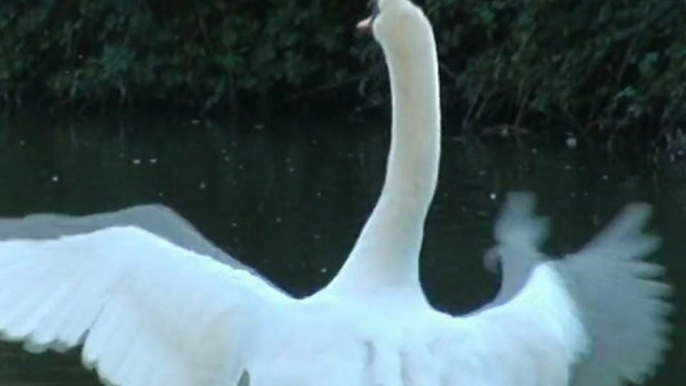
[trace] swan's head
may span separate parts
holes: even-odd
[[[390,50],[404,52],[410,51],[414,52],[413,48],[423,48],[428,44],[433,47],[433,35],[430,23],[420,8],[408,0],[371,0],[370,4],[372,11],[372,15],[357,24],[358,29],[367,32],[372,32],[375,38],[388,54]]]

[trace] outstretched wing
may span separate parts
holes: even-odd
[[[484,255],[486,266],[493,271],[499,271],[502,281],[499,291],[493,301],[486,308],[494,307],[505,303],[517,295],[529,280],[535,268],[548,259],[538,251],[549,234],[549,222],[547,218],[538,217],[534,215],[536,202],[534,194],[520,193],[511,193],[495,224],[495,238],[498,244]]]
[[[22,341],[29,351],[40,352],[50,349],[61,351],[83,344],[82,358],[87,367],[94,368],[105,383],[124,386],[215,385],[220,378],[235,385],[242,371],[241,352],[245,347],[246,335],[265,306],[290,299],[247,271],[235,269],[207,257],[176,246],[165,240],[137,227],[113,227],[91,233],[44,240],[12,240],[0,242],[0,331],[3,340]]]
[[[460,382],[471,380],[484,385],[517,385],[524,384],[554,386],[568,385],[571,380],[575,386],[590,385],[614,386],[625,380],[636,381],[654,366],[663,346],[665,285],[655,281],[656,266],[640,260],[657,248],[657,240],[640,232],[650,214],[648,206],[632,205],[588,246],[578,253],[551,263],[538,250],[547,232],[547,222],[534,216],[534,196],[522,193],[510,195],[496,226],[497,247],[492,251],[501,261],[503,285],[493,304],[465,318],[455,318],[453,329],[459,342],[453,337],[446,355],[456,369],[452,373]],[[471,374],[459,374],[466,367],[457,365],[450,357],[472,364]],[[638,353],[623,353],[622,350],[634,350]]]
[[[208,240],[185,219],[168,207],[158,204],[148,204],[135,206],[111,212],[80,216],[74,216],[50,213],[42,214],[34,214],[21,218],[0,218],[0,241],[14,239],[46,239],[64,236],[88,233],[111,227],[122,226],[134,226],[146,230],[171,242],[181,247],[203,255],[209,256],[234,268],[247,270],[255,273],[252,269],[229,255]]]
[[[440,344],[436,352],[444,366],[441,372],[451,385],[507,386],[524,385],[568,386],[572,364],[577,362],[587,347],[587,340],[580,316],[572,299],[565,290],[563,280],[549,264],[541,264],[532,270],[530,277],[525,286],[510,301],[464,317],[455,317],[445,333],[439,339]]]
[[[554,263],[554,267],[564,278],[568,289],[581,311],[585,328],[590,337],[591,346],[589,353],[574,371],[572,386],[621,386],[627,381],[638,384],[651,374],[662,359],[669,345],[668,336],[670,328],[667,318],[672,308],[665,300],[671,289],[669,285],[659,281],[664,269],[659,265],[645,261],[645,257],[655,251],[659,244],[659,238],[641,232],[652,214],[649,205],[633,204],[627,207],[610,225],[579,252]]]

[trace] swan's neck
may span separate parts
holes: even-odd
[[[433,36],[429,31],[422,44],[415,44],[408,49],[384,49],[390,77],[392,98],[392,137],[384,186],[377,204],[362,231],[347,261],[328,288],[348,292],[378,293],[386,289],[409,291],[424,301],[419,279],[419,255],[423,237],[424,221],[435,190],[440,152],[440,119],[438,65]]]

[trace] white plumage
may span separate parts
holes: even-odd
[[[216,384],[220,375],[230,372],[239,348],[236,344],[262,307],[287,298],[247,272],[231,268],[207,257],[187,251],[136,227],[113,227],[91,233],[45,241],[23,240],[7,241],[0,244],[0,318],[4,340],[25,341],[27,349],[37,352],[50,348],[60,351],[83,343],[83,360],[87,367],[96,369],[101,378],[118,385],[193,385]]]
[[[538,249],[547,233],[547,223],[534,216],[532,196],[512,195],[496,225],[497,244],[492,253],[502,264],[503,286],[494,303],[467,316],[456,317],[434,310],[426,300],[420,284],[418,266],[424,220],[435,189],[440,149],[438,65],[431,25],[420,10],[407,0],[378,0],[378,12],[359,26],[372,29],[387,58],[393,99],[393,137],[384,187],[380,198],[345,265],[328,286],[306,299],[294,299],[230,258],[223,263],[207,256],[221,257],[221,253],[170,211],[152,207],[81,219],[42,216],[0,222],[0,239],[9,237],[16,228],[18,239],[0,241],[0,331],[4,340],[23,342],[28,351],[63,350],[82,345],[83,364],[96,370],[105,384],[123,386],[469,386],[583,386],[597,381],[600,386],[614,386],[625,380],[638,380],[653,369],[665,347],[665,286],[655,281],[657,267],[640,260],[656,248],[656,241],[641,232],[650,211],[644,207],[633,207],[586,249],[560,262],[547,262]],[[603,294],[596,296],[586,289],[599,283],[598,274],[618,277],[604,282]],[[636,352],[630,356],[614,350],[605,337],[626,339],[618,348]],[[635,324],[622,323],[623,314],[637,318]],[[150,218],[165,217],[156,227]]]

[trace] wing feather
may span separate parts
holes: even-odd
[[[87,234],[42,240],[13,240],[0,242],[0,330],[4,340],[24,342],[25,347],[32,352],[40,352],[50,349],[61,351],[83,344],[82,359],[87,368],[95,369],[106,384],[129,386],[213,385],[219,375],[238,377],[239,348],[244,344],[244,335],[262,308],[273,302],[290,301],[288,297],[245,270],[235,269],[207,257],[178,247],[163,239],[136,227],[113,227]]]
[[[510,194],[496,225],[496,239],[499,243],[486,257],[492,260],[494,255],[500,259],[503,281],[500,291],[492,304],[466,318],[456,318],[455,329],[467,344],[453,343],[452,353],[462,350],[461,355],[470,356],[480,371],[472,372],[488,379],[482,385],[535,385],[558,386],[571,384],[577,386],[595,385],[618,386],[627,381],[638,383],[651,373],[662,358],[668,343],[666,332],[670,329],[666,318],[672,307],[664,300],[671,287],[659,280],[664,268],[644,259],[658,248],[659,239],[642,231],[651,215],[649,205],[631,204],[588,244],[578,252],[552,262],[538,250],[548,232],[547,221],[533,215],[535,197],[529,193]],[[498,368],[498,372],[487,369]]]
[[[587,342],[581,321],[573,301],[565,291],[561,277],[546,263],[534,269],[529,280],[519,293],[507,302],[464,317],[455,317],[450,328],[450,338],[445,340],[439,354],[445,364],[444,372],[452,384],[493,385],[529,385],[566,386],[570,376],[571,365],[576,362],[586,348]],[[455,363],[468,363],[468,369]]]
[[[134,226],[147,231],[165,239],[181,247],[216,259],[234,268],[247,270],[256,275],[255,271],[229,255],[208,240],[189,222],[170,208],[159,204],[148,204],[134,206],[110,212],[79,216],[48,213],[32,214],[22,218],[0,218],[0,240],[23,239],[52,239],[64,236],[90,233],[95,231],[113,227]]]
[[[659,238],[643,231],[652,213],[650,206],[643,204],[630,204],[611,223],[580,251],[555,262],[555,268],[564,277],[570,292],[581,309],[586,328],[591,338],[592,349],[575,371],[572,386],[619,386],[628,381],[638,384],[651,375],[662,360],[669,345],[668,333],[671,328],[667,318],[673,308],[666,300],[672,288],[661,280],[665,269],[656,263],[643,260],[649,255],[656,251],[660,243]]]

